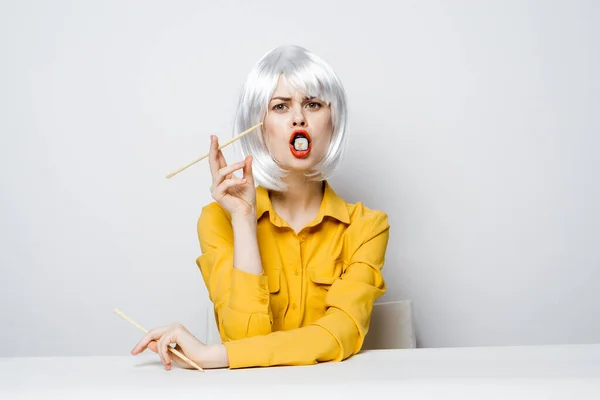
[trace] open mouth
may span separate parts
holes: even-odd
[[[296,130],[291,134],[289,143],[290,149],[293,155],[297,158],[302,158],[306,157],[310,153],[311,147],[311,140],[310,136],[307,131],[301,130]]]

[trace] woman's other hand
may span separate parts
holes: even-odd
[[[209,158],[209,162],[212,178],[211,194],[213,199],[232,215],[241,215],[248,216],[255,213],[256,201],[256,191],[252,171],[252,157],[249,156],[244,160],[228,166],[220,149],[217,136],[211,136],[211,142]],[[236,177],[233,173],[243,168],[243,178]]]
[[[158,354],[167,371],[171,369],[171,361],[174,361],[179,367],[190,369],[195,368],[173,353],[168,352],[168,348],[171,344],[175,344],[174,348],[203,368],[223,368],[229,365],[227,353],[224,345],[206,345],[194,336],[181,324],[175,323],[168,326],[159,327],[148,332],[136,345],[131,352],[132,355],[136,355],[148,349]]]

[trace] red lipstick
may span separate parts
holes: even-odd
[[[290,150],[295,157],[300,159],[307,157],[311,150],[312,141],[310,136],[307,131],[303,130],[296,130],[291,134],[289,144]]]

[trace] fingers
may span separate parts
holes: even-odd
[[[252,164],[253,160],[252,156],[247,156],[244,160],[226,167],[222,168],[218,171],[217,176],[211,187],[211,193],[214,200],[219,201],[227,194],[228,190],[237,186],[243,185],[249,182],[252,188],[254,185],[254,180],[252,170]],[[243,178],[239,178],[232,173],[239,169],[243,169]]]
[[[223,168],[228,165],[227,164],[223,155],[222,151],[219,151],[218,156],[220,167]],[[228,174],[226,177],[226,179],[227,179],[231,178],[232,174]]]
[[[254,180],[253,176],[252,167],[253,158],[252,156],[248,156],[244,161],[243,175],[243,179],[244,179],[248,182],[254,187]]]
[[[157,349],[158,347],[158,353],[163,363],[167,369],[171,369],[171,361],[169,352],[169,348],[171,343],[177,343],[177,336],[176,329],[173,329],[159,339]]]
[[[158,353],[158,344],[156,340],[153,340],[155,341],[151,341],[148,345],[147,348],[154,352],[154,353]]]
[[[211,173],[214,178],[221,167],[220,166],[218,155],[219,152],[218,147],[218,140],[215,135],[211,135],[211,141],[209,155],[209,164]]]
[[[247,179],[241,179],[235,176],[231,178],[224,181],[218,186],[213,190],[212,195],[213,199],[217,201],[223,198],[228,191],[230,189],[236,186],[242,185],[247,183]]]
[[[215,188],[223,182],[227,178],[229,179],[234,177],[232,173],[244,167],[245,163],[246,162],[242,161],[220,169],[213,180],[213,188]]]
[[[162,327],[154,329],[150,331],[140,340],[136,346],[132,349],[131,354],[135,355],[140,353],[144,351],[151,341],[159,339],[164,333],[166,333],[169,329],[168,325],[167,327]]]
[[[171,361],[183,368],[189,369],[191,366],[185,361],[176,354],[167,349]],[[176,346],[168,346],[173,348],[183,354],[184,352],[181,347],[181,346],[177,344]]]
[[[224,156],[222,152],[222,150],[218,150],[218,154],[217,156],[219,163],[219,167],[222,168],[226,166],[227,164]],[[217,140],[217,149],[218,147],[218,138]]]
[[[217,171],[227,165],[225,158],[222,152],[219,147],[218,137],[214,135],[210,135],[211,141],[209,153],[209,161],[210,169],[213,175],[214,176]]]
[[[179,324],[174,324],[162,327],[151,330],[141,339],[131,352],[134,355],[141,353],[147,348],[158,354],[162,362],[168,370],[172,368],[171,360],[176,361],[179,365],[186,364],[179,357],[169,352],[169,348],[171,343],[177,344],[178,337],[178,333],[182,332],[184,328]]]
[[[156,352],[167,370],[172,370],[172,362],[174,362],[183,368],[190,369],[190,365],[184,359],[186,357],[198,363],[202,356],[201,355],[206,345],[192,335],[184,326],[178,323],[173,323],[171,325],[155,329],[149,332],[136,346],[131,354],[137,354],[147,347]],[[171,351],[176,350],[181,353],[181,357]],[[173,349],[171,343],[175,345]]]
[[[157,343],[157,353],[168,371],[172,368],[172,361],[173,361],[180,366],[185,368],[189,368],[188,364],[182,359],[174,353],[169,350],[174,347],[170,345],[175,343],[175,348],[182,353],[184,353],[178,343],[180,339],[179,334],[182,333],[185,328],[177,326],[161,337]]]

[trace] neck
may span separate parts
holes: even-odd
[[[303,175],[297,175],[293,176],[289,175],[284,179],[288,186],[285,192],[271,192],[271,201],[274,208],[277,213],[289,222],[300,219],[311,219],[315,217],[320,207],[323,198],[324,188],[324,182],[320,181],[307,181]]]

